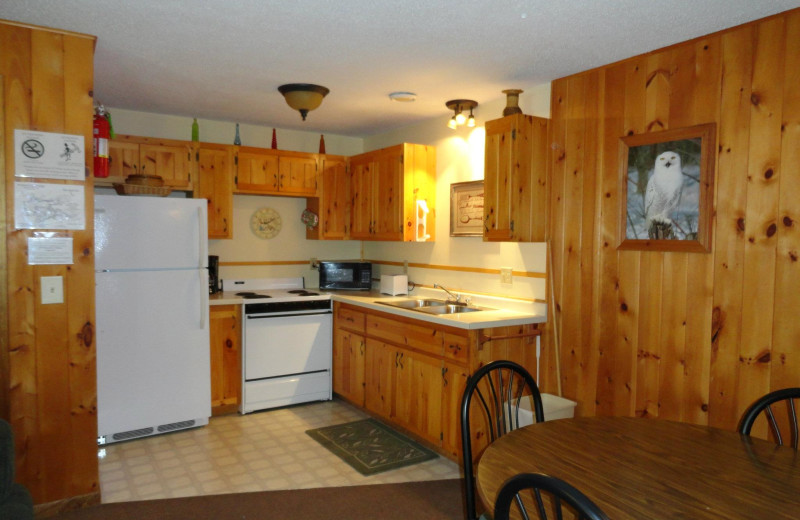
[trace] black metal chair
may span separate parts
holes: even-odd
[[[610,520],[607,515],[583,493],[563,480],[547,475],[535,473],[523,473],[515,476],[506,481],[499,492],[495,503],[494,520],[508,520],[513,502],[519,509],[521,517],[527,520],[531,517],[530,513],[536,511],[540,520],[548,520],[548,510],[559,520],[563,518],[562,502],[568,504],[577,515],[578,520]],[[526,490],[530,491],[530,499],[522,492]],[[549,496],[549,500],[544,499]]]
[[[771,432],[774,436],[778,445],[790,445],[797,451],[799,434],[798,417],[795,400],[800,400],[800,387],[795,387],[770,392],[753,403],[745,412],[740,422],[738,430],[741,434],[749,435],[756,420],[760,414],[764,412]],[[785,402],[788,420],[788,431],[790,435],[789,442],[785,443],[778,420],[776,420],[774,406],[781,402]]]
[[[511,361],[499,360],[483,366],[472,375],[467,382],[461,404],[461,427],[467,515],[468,520],[476,520],[477,516],[472,442],[473,427],[486,429],[480,439],[487,445],[509,432],[520,427],[520,419],[529,416],[537,422],[544,421],[542,399],[535,381],[525,368]],[[528,412],[519,410],[526,401],[531,405]]]

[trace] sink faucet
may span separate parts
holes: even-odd
[[[434,283],[433,287],[435,288],[439,288],[443,290],[452,298],[453,298],[456,303],[460,303],[461,294],[455,294],[450,291],[446,288],[440,285],[441,284]]]

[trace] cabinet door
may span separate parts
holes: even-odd
[[[279,159],[278,155],[259,149],[242,147],[237,150],[236,161],[236,191],[263,194],[277,194],[279,189],[278,175],[278,165]]]
[[[372,172],[375,165],[368,159],[359,157],[351,159],[350,164],[351,213],[350,238],[356,240],[370,240],[372,228],[373,182]]]
[[[393,397],[393,376],[397,357],[395,349],[379,341],[367,338],[366,343],[365,404],[366,409],[387,418],[391,418]]]
[[[336,329],[334,333],[333,350],[333,391],[348,400],[359,406],[364,406],[365,384],[364,376],[365,372],[365,362],[366,346],[364,337],[341,329]]]
[[[390,151],[378,155],[375,162],[376,166],[373,172],[373,219],[372,240],[403,241],[404,203],[403,179],[404,177],[402,148],[394,147]]]
[[[191,148],[187,145],[171,145],[141,144],[139,148],[140,152],[140,173],[146,175],[155,175],[164,178],[164,185],[185,190],[191,188],[190,176],[191,160]]]
[[[241,393],[240,322],[239,305],[210,306],[211,405],[213,415],[235,412],[240,401]]]
[[[511,214],[511,195],[513,185],[517,182],[514,178],[516,169],[513,155],[517,129],[517,117],[509,116],[500,119],[486,122],[484,185],[484,239],[491,241],[508,241],[512,240],[514,223]]]
[[[321,175],[320,214],[321,239],[330,240],[343,240],[348,238],[349,208],[350,204],[349,195],[349,179],[344,158],[337,158],[323,157],[322,162]]]
[[[449,455],[458,456],[461,452],[461,437],[460,430],[461,402],[469,375],[465,366],[445,361],[442,371],[442,447]]]
[[[208,228],[209,238],[233,238],[232,214],[233,198],[232,194],[233,186],[233,176],[232,171],[233,155],[232,146],[203,144],[197,149],[198,171],[198,186],[194,193],[195,198],[206,198],[208,202]]]
[[[140,169],[139,160],[139,144],[121,141],[109,140],[109,177],[120,177],[119,182],[123,182],[128,175],[134,174],[138,174]]]
[[[306,157],[281,156],[279,159],[279,190],[282,194],[287,195],[315,196],[317,193],[317,162],[314,156]]]
[[[440,445],[441,441],[442,399],[442,360],[404,349],[397,349],[394,396],[394,412],[392,417],[397,423],[436,445]]]

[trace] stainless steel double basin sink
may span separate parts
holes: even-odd
[[[429,299],[403,299],[405,300],[383,301],[375,301],[378,303],[389,306],[437,315],[445,315],[481,311],[486,309],[480,307],[470,306],[461,302],[455,302],[451,300]]]

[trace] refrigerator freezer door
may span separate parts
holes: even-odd
[[[192,199],[96,195],[95,200],[95,270],[100,271],[107,270],[178,269],[207,267],[207,202],[203,199]]]
[[[207,290],[207,273],[205,269],[192,270],[131,272],[97,272],[96,279],[98,405],[98,436],[109,436],[118,433],[200,419],[206,424],[210,414],[210,367]]]

